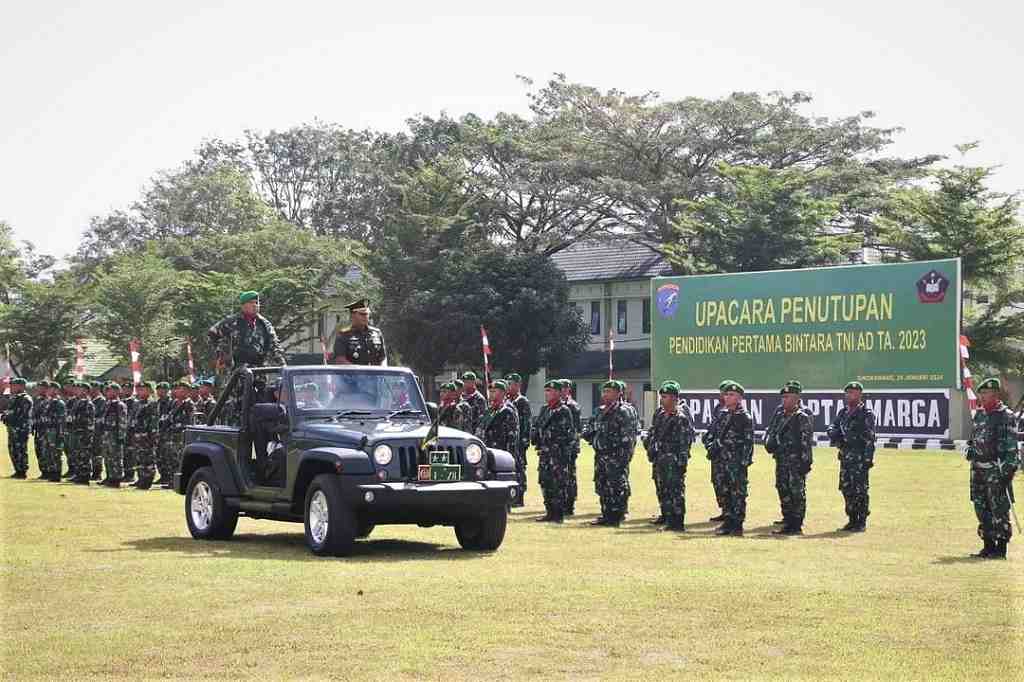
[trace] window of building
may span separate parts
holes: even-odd
[[[600,301],[591,301],[591,308],[590,333],[597,336],[601,336],[601,322]]]
[[[591,386],[592,410],[596,413],[597,408],[601,405],[602,382],[592,382]]]
[[[651,298],[644,298],[642,304],[642,334],[650,334],[651,330]]]
[[[617,311],[616,330],[618,334],[623,335],[627,334],[628,327],[627,312],[627,301],[623,300],[619,300],[617,303]]]

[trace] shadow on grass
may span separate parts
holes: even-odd
[[[114,549],[95,549],[86,551],[101,553],[139,551],[148,552],[185,554],[197,558],[216,558],[289,559],[307,561],[322,561],[331,559],[313,555],[308,548],[303,534],[287,533],[267,534],[239,534],[227,541],[201,541],[190,538],[176,537],[149,538],[122,543],[121,547]],[[350,555],[339,559],[350,562],[387,560],[392,561],[440,560],[447,561],[473,559],[490,553],[463,550],[456,545],[447,546],[434,543],[395,539],[357,540]]]
[[[965,564],[983,563],[991,561],[998,564],[998,561],[967,555],[960,556],[942,556],[937,558],[931,562],[934,565],[950,565]]]

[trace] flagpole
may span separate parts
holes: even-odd
[[[609,381],[613,379],[613,362],[614,340],[614,331],[611,327],[609,330],[609,355],[608,359],[609,363]]]
[[[480,327],[481,333],[484,367],[485,394],[490,384],[489,376],[490,372],[489,361],[489,356],[491,352],[489,342],[485,328],[481,325]]]

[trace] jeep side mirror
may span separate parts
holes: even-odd
[[[436,403],[427,401],[426,405],[428,413],[432,422],[436,421],[438,416],[438,406]]]

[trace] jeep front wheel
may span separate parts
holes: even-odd
[[[196,470],[189,480],[185,494],[185,513],[188,527],[193,539],[224,540],[231,538],[236,528],[238,520],[238,512],[228,508],[219,486],[216,482],[212,467],[206,466]]]
[[[340,483],[333,474],[320,474],[314,478],[307,491],[304,509],[304,521],[306,541],[311,551],[318,556],[344,556],[351,552],[357,532],[357,523],[354,513],[344,504],[343,495]]]
[[[460,545],[465,549],[490,551],[498,549],[502,544],[507,524],[507,508],[503,506],[490,512],[482,518],[468,519],[455,524],[455,532]]]

